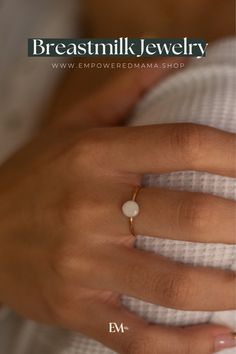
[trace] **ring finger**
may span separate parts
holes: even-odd
[[[164,237],[177,240],[183,240],[195,242],[224,243],[229,243],[233,244],[236,242],[235,235],[235,225],[236,205],[235,201],[202,193],[177,191],[160,188],[142,188],[137,195],[137,199],[140,209],[140,213],[134,220],[134,229],[137,234],[144,235]],[[124,229],[128,230],[128,226],[124,225]]]
[[[139,214],[133,220],[133,227],[135,235],[143,235],[195,242],[236,244],[235,234],[236,201],[203,193],[170,190],[165,188],[147,187],[143,187],[138,192],[136,198],[139,208]],[[106,195],[98,196],[100,206],[102,210],[100,221],[100,231],[103,236],[107,235],[109,242],[111,239],[111,235],[115,234],[115,238],[120,244],[121,235],[129,237],[131,235],[130,231],[129,218],[123,215],[122,210],[122,205],[127,201],[132,199],[132,195],[135,191],[135,187],[127,184],[118,184],[114,185],[106,185]],[[93,196],[98,194],[94,191]]]

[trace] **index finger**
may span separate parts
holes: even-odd
[[[109,166],[113,166],[121,171],[141,174],[148,173],[165,173],[177,171],[190,170],[203,171],[232,177],[236,177],[236,135],[232,133],[227,132],[206,126],[188,123],[181,123],[177,124],[164,124],[148,126],[117,128],[111,134],[109,141],[109,148],[106,155]]]
[[[115,125],[124,121],[142,95],[143,95],[155,84],[157,84],[166,77],[177,70],[175,65],[179,66],[178,70],[181,70],[181,65],[186,64],[186,59],[182,58],[165,58],[165,65],[162,65],[164,60],[158,60],[148,63],[147,67],[136,69],[126,71],[105,83],[99,90],[97,90],[92,94],[78,102],[70,111],[69,113],[58,119],[58,116],[55,124],[75,125],[79,127],[106,126]],[[156,62],[156,67],[151,66]]]

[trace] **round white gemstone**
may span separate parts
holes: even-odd
[[[130,200],[123,204],[122,209],[123,214],[127,217],[132,218],[138,215],[139,213],[139,206],[136,201]]]

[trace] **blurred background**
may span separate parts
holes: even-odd
[[[56,70],[51,67],[53,62],[65,62],[66,58],[27,58],[27,39],[34,37],[55,37],[59,38],[88,37],[117,37],[121,36],[138,37],[182,37],[186,36],[205,39],[210,42],[226,36],[232,36],[235,32],[235,0],[121,0],[117,1],[105,0],[40,0],[0,0],[0,101],[1,113],[0,120],[3,128],[0,132],[0,151],[6,150],[3,158],[21,144],[32,133],[44,116],[45,120],[55,118],[65,112],[80,99],[94,91],[102,84],[122,70],[96,69],[84,69],[76,70],[60,68]],[[81,58],[73,59],[69,58],[69,62],[95,62],[94,58]],[[121,61],[121,59],[97,58],[98,62]],[[122,58],[122,62],[131,60]]]
[[[235,0],[177,0],[122,0],[118,1],[102,0],[82,0],[80,6],[81,11],[82,35],[85,37],[116,37],[123,36],[136,37],[149,36],[155,38],[161,37],[165,38],[182,37],[202,38],[211,41],[227,36],[233,35],[235,31]],[[58,106],[59,111],[67,107],[67,103],[71,102],[90,93],[104,82],[110,77],[118,73],[113,70],[97,69],[93,70],[71,72],[62,83],[63,89],[60,91],[64,93],[60,98],[60,106]],[[97,61],[108,61],[108,58],[101,60],[100,57]],[[111,61],[115,61],[113,57]]]

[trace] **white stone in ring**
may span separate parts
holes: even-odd
[[[136,201],[130,200],[126,202],[125,202],[122,207],[122,211],[125,216],[129,218],[133,218],[137,216],[139,213],[139,206]]]

